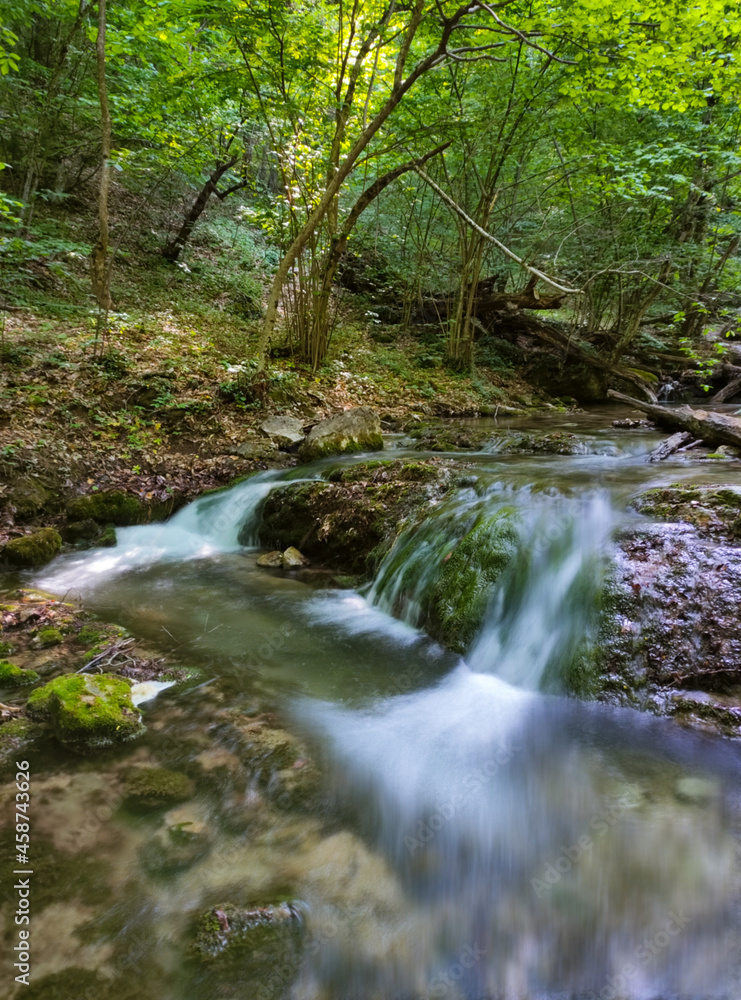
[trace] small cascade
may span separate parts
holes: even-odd
[[[166,522],[117,529],[117,544],[115,548],[103,548],[72,555],[56,561],[47,574],[39,578],[38,585],[54,592],[64,593],[71,589],[80,590],[97,579],[160,562],[175,562],[235,551],[244,545],[257,546],[260,521],[260,510],[263,502],[272,489],[284,483],[290,477],[284,472],[271,470],[256,475],[230,489],[202,497],[184,507]],[[293,469],[291,479],[299,478]]]
[[[371,604],[415,627],[429,625],[431,595],[457,546],[474,530],[480,550],[473,555],[486,566],[486,545],[501,546],[501,533],[486,533],[485,527],[498,519],[518,535],[517,547],[492,591],[486,623],[466,658],[473,671],[496,674],[510,684],[531,690],[558,689],[560,671],[573,664],[584,652],[586,639],[594,620],[604,557],[616,519],[605,494],[590,494],[576,500],[520,491],[514,503],[510,493],[497,492],[482,498],[467,489],[433,511],[423,521],[406,528],[382,564],[367,597]],[[453,594],[452,600],[467,601],[466,593]]]
[[[567,505],[555,503],[532,519],[515,561],[505,573],[495,594],[484,626],[467,659],[472,670],[496,675],[514,686],[531,690],[559,688],[564,673],[584,656],[596,615],[605,554],[616,520],[607,496],[597,494]]]

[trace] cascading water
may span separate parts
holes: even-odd
[[[226,726],[243,682],[247,704],[271,673],[286,685],[296,728],[305,732],[324,772],[326,813],[306,821],[272,812],[268,830],[251,823],[234,831],[234,794],[220,813],[210,798],[206,812],[230,862],[219,865],[219,851],[177,879],[137,883],[143,914],[157,913],[152,938],[224,899],[246,904],[262,897],[260,887],[288,885],[301,901],[306,934],[303,957],[290,988],[259,984],[268,1000],[725,1000],[741,995],[738,956],[739,919],[735,789],[741,766],[732,748],[643,715],[567,698],[558,693],[588,677],[601,585],[612,533],[621,519],[606,491],[593,488],[597,469],[614,478],[636,469],[621,457],[569,456],[567,482],[553,483],[555,456],[549,456],[541,488],[533,488],[532,456],[508,473],[495,456],[481,458],[483,475],[409,525],[383,562],[368,592],[311,589],[287,578],[259,574],[239,543],[257,541],[261,502],[271,489],[291,479],[321,477],[326,466],[257,476],[232,490],[200,499],[165,524],[122,529],[116,548],[62,557],[37,582],[60,593],[78,589],[109,607],[139,602],[133,615],[193,643],[228,683],[211,686],[214,717],[191,735],[198,755],[211,732]],[[441,575],[452,566],[466,588],[487,580],[474,594],[488,609],[479,633],[457,658],[426,639],[419,627],[435,629],[457,595],[440,589]],[[169,1000],[203,1000],[222,993],[205,974],[164,995]],[[209,749],[213,797],[225,779],[230,746]],[[237,987],[223,987],[225,996],[260,995],[247,974]]]

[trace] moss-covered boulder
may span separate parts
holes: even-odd
[[[169,807],[192,797],[195,791],[195,786],[191,779],[182,773],[162,768],[138,768],[131,771],[126,777],[123,791],[126,802],[137,809],[149,810]]]
[[[670,486],[649,489],[636,498],[633,505],[641,512],[659,520],[689,523],[704,533],[726,535],[732,538],[741,538],[741,489],[726,486],[686,484],[674,484]]]
[[[145,731],[140,715],[133,706],[128,682],[119,677],[104,674],[93,676],[74,674],[59,677],[33,692],[27,706],[27,712],[32,719],[50,723],[57,738],[62,744],[79,753],[86,754],[137,738]]]
[[[30,669],[24,669],[6,660],[0,660],[0,687],[19,687],[28,686],[41,680],[39,674]]]
[[[440,571],[432,588],[430,600],[430,630],[450,648],[459,652],[466,652],[481,628],[494,587],[517,550],[520,539],[516,509],[507,507],[481,520],[463,537],[447,560],[442,563]]]
[[[193,948],[194,952],[205,962],[212,962],[227,951],[252,951],[252,960],[261,959],[274,965],[276,970],[284,966],[288,954],[295,954],[294,950],[300,941],[303,925],[299,912],[292,904],[284,903],[239,907],[229,903],[223,903],[211,908],[202,915],[198,923]]]
[[[175,508],[175,500],[161,501],[151,501],[143,500],[136,496],[122,491],[101,491],[80,496],[68,502],[66,509],[67,516],[71,522],[85,522],[90,520],[102,525],[129,526],[160,520],[169,516]]]
[[[49,562],[60,552],[62,544],[61,535],[53,528],[44,528],[24,536],[11,540],[3,550],[3,556],[6,562],[17,568],[37,568]]]
[[[315,425],[299,449],[299,457],[304,461],[313,461],[327,456],[349,452],[377,451],[383,449],[380,419],[376,413],[365,407],[356,407],[328,418]]]
[[[441,464],[397,461],[387,463],[369,463],[333,472],[329,483],[324,481],[293,483],[271,491],[263,507],[259,539],[265,548],[285,550],[292,546],[313,560],[330,564],[343,572],[363,574],[373,569],[408,515],[443,494],[449,487],[446,467]]]
[[[51,495],[48,489],[34,477],[26,476],[15,481],[8,495],[9,501],[14,508],[16,520],[23,521],[37,516],[43,512],[50,503]]]

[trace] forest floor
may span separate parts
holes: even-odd
[[[203,230],[180,267],[169,264],[151,246],[119,260],[113,282],[114,305],[104,340],[96,338],[96,311],[88,290],[87,261],[78,239],[86,235],[60,217],[49,219],[47,241],[18,241],[13,255],[5,253],[2,282],[5,301],[19,304],[0,316],[0,543],[23,531],[12,502],[12,484],[20,477],[35,477],[63,503],[77,493],[121,488],[144,499],[185,501],[250,472],[276,464],[276,456],[261,450],[258,426],[270,414],[296,415],[308,426],[336,411],[363,404],[380,413],[386,429],[401,429],[411,420],[477,414],[554,405],[526,382],[514,358],[494,354],[470,375],[453,371],[445,365],[441,331],[433,325],[409,330],[379,323],[368,298],[348,295],[339,303],[330,355],[316,372],[294,360],[286,349],[270,360],[267,398],[258,398],[251,389],[256,363],[259,283],[253,274],[265,263],[252,237],[239,243],[218,219]],[[278,453],[277,464],[293,461],[292,457]],[[50,520],[31,517],[29,527]]]

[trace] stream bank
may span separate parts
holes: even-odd
[[[727,666],[734,666],[737,461],[679,458],[659,467],[645,461],[658,437],[646,427],[618,431],[599,413],[451,429],[451,434],[485,433],[477,449],[422,453],[400,434],[393,450],[260,474],[181,510],[166,523],[120,527],[115,547],[70,551],[23,579],[63,599],[30,593],[9,601],[7,637],[15,631],[24,671],[56,649],[61,677],[84,665],[79,633],[112,620],[135,636],[142,659],[199,672],[195,682],[175,684],[139,705],[145,731],[135,739],[85,756],[62,744],[46,722],[26,751],[36,773],[34,830],[40,876],[36,930],[44,939],[33,988],[62,996],[129,996],[134,976],[142,994],[177,1000],[251,994],[270,1000],[433,997],[497,1000],[513,987],[548,997],[597,995],[629,964],[642,936],[663,938],[668,913],[687,913],[679,952],[666,946],[643,973],[655,995],[719,998],[738,982],[733,901],[738,886],[735,795],[741,767],[732,726],[678,710],[671,694],[704,692],[733,711],[734,691],[712,681],[715,588],[727,587]],[[290,573],[255,566],[262,543],[303,546],[313,565]],[[535,442],[554,435],[569,451],[520,447],[525,435]],[[37,651],[36,636],[51,626],[63,642]],[[621,648],[599,640],[619,614]],[[665,609],[664,633],[648,634],[656,607]],[[626,996],[639,998],[646,980],[627,977]],[[117,632],[101,637],[102,653],[129,637]],[[570,684],[588,701],[558,696]],[[25,702],[28,688],[6,697]]]

